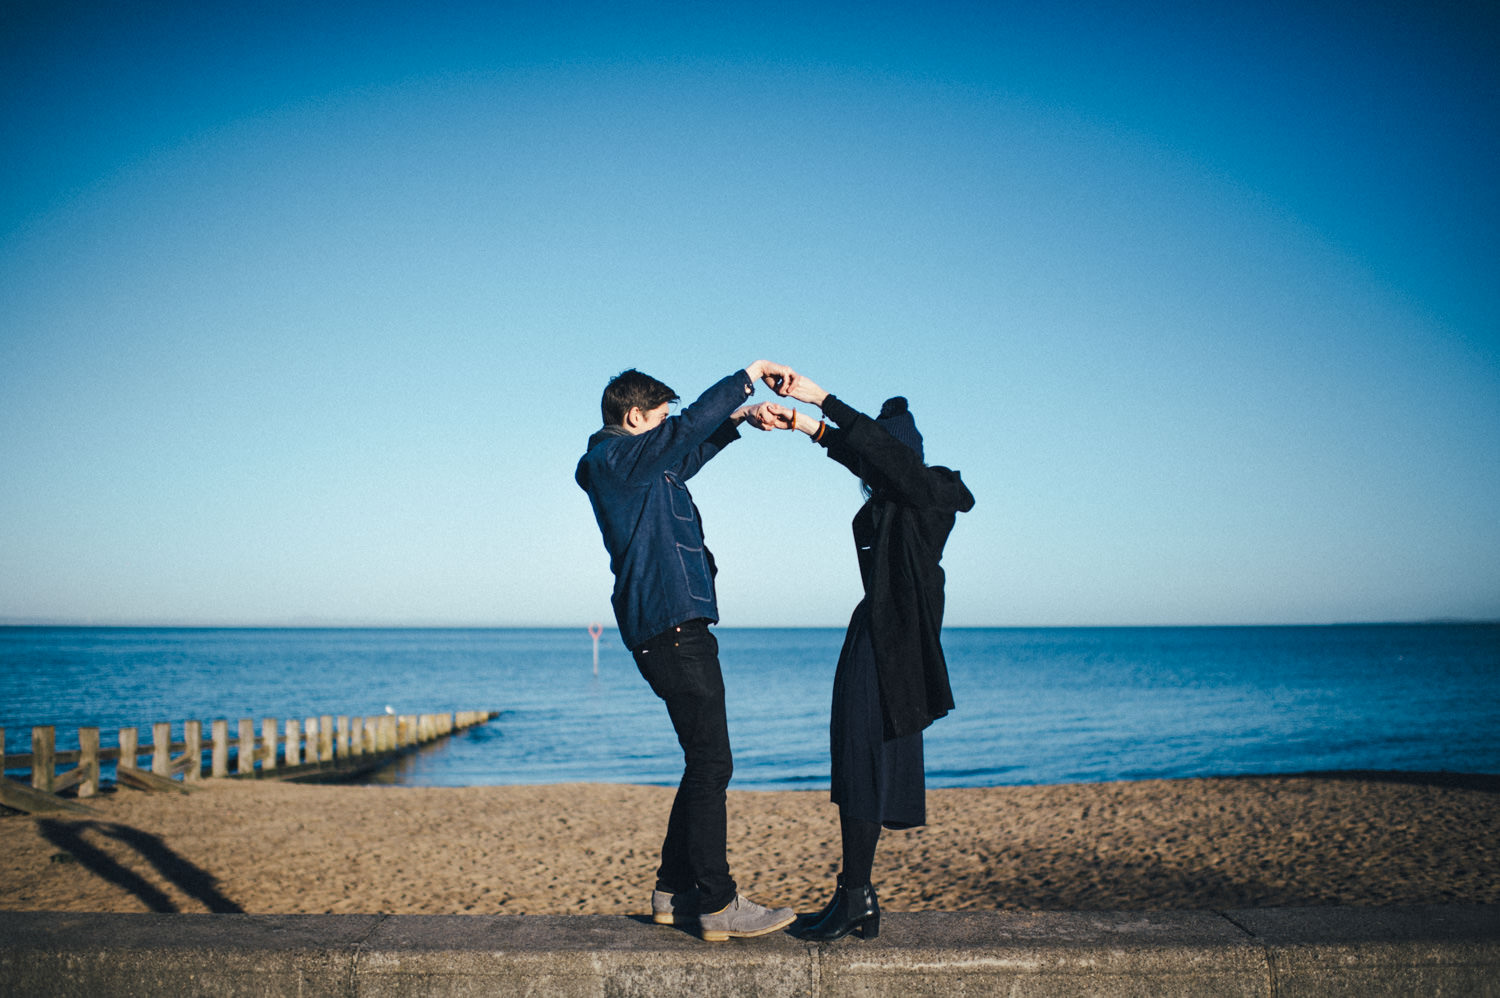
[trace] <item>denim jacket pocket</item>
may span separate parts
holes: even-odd
[[[671,472],[663,473],[668,484],[671,513],[675,519],[686,521],[693,521],[695,516],[693,500],[684,482]]]
[[[688,593],[693,599],[705,602],[713,602],[713,583],[705,548],[699,547],[691,547],[678,543],[676,547]]]

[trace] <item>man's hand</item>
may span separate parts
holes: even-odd
[[[737,424],[742,421],[747,422],[759,429],[766,431],[790,428],[794,418],[794,411],[771,401],[743,406],[732,414],[731,419]]]
[[[766,360],[758,360],[745,368],[747,374],[752,380],[760,380],[778,394],[785,395],[789,392],[791,386],[796,384],[798,376],[794,370],[789,367]]]

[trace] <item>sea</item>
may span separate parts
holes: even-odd
[[[946,629],[943,636],[957,708],[925,733],[929,787],[971,787],[1353,770],[1500,774],[1500,623],[1312,626]],[[139,725],[144,743],[154,722],[171,722],[179,740],[186,720],[272,718],[493,709],[495,720],[407,755],[367,778],[370,782],[432,786],[598,782],[675,785],[682,757],[666,715],[612,629],[596,643],[587,629],[201,629],[0,627],[0,717],[7,753],[29,752],[32,725],[55,725],[59,749],[76,747],[78,726],[99,726],[104,746],[118,744],[118,728]],[[827,788],[829,701],[843,630],[718,628],[735,762],[732,789],[774,790]]]

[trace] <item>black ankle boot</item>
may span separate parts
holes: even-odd
[[[841,872],[837,877],[836,891],[822,909],[813,914],[802,916],[797,923],[796,932],[800,933],[802,929],[809,928],[825,919],[834,909],[839,897],[842,895],[844,886],[844,876]]]
[[[875,889],[869,884],[853,888],[847,887],[840,876],[838,886],[832,899],[822,913],[797,933],[800,938],[812,941],[829,941],[838,939],[854,931],[865,940],[878,937],[880,914]]]

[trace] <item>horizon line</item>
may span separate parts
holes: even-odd
[[[588,629],[589,624],[517,624],[456,622],[394,623],[368,623],[343,621],[305,620],[293,622],[228,623],[224,622],[136,622],[82,621],[42,617],[32,618],[0,616],[0,628],[27,628],[119,630],[561,630]],[[943,630],[1139,629],[1234,628],[1473,625],[1498,625],[1500,618],[1444,617],[1427,618],[1264,622],[1159,623],[943,624]],[[770,624],[713,624],[721,630],[843,630],[848,623],[780,625]],[[606,629],[617,632],[617,627],[606,624]]]

